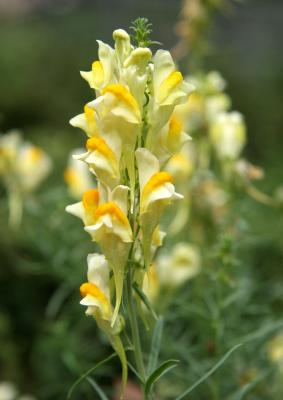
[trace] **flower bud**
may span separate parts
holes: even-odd
[[[113,38],[115,41],[115,48],[117,56],[121,63],[122,64],[129,54],[131,49],[130,38],[130,37],[126,31],[122,29],[118,29],[113,32]]]

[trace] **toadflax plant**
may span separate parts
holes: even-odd
[[[138,315],[144,312],[143,302],[150,308],[142,289],[144,279],[151,264],[156,250],[162,243],[163,234],[159,227],[160,219],[166,207],[173,201],[182,199],[183,195],[176,193],[172,177],[165,169],[168,161],[190,137],[183,132],[182,125],[174,113],[175,106],[186,101],[193,88],[190,84],[184,81],[181,73],[177,70],[169,51],[159,50],[153,55],[148,45],[153,44],[149,39],[150,27],[146,19],[141,18],[134,22],[133,46],[130,36],[126,31],[120,29],[113,31],[114,48],[98,40],[98,52],[99,60],[93,62],[91,70],[80,74],[95,92],[95,99],[84,106],[84,112],[71,119],[71,125],[82,129],[87,134],[86,151],[75,157],[87,164],[97,181],[97,187],[85,192],[80,202],[67,206],[66,211],[82,219],[85,230],[101,249],[101,254],[89,254],[87,260],[88,266],[87,281],[81,285],[80,290],[82,298],[81,304],[86,307],[86,314],[94,318],[99,326],[105,333],[121,361],[123,388],[124,392],[127,379],[127,362],[122,333],[128,329],[125,321],[129,321],[130,334],[126,335],[131,340],[135,363],[134,367],[141,383],[145,398],[150,398],[153,382],[173,365],[173,361],[167,361],[157,369],[152,362],[149,368],[145,367],[139,332]]]

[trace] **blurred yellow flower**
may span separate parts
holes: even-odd
[[[218,114],[211,125],[209,135],[210,133],[210,138],[217,155],[221,159],[227,159],[234,160],[238,158],[246,141],[246,130],[242,115],[240,113],[233,111],[235,112],[225,113],[223,112]]]
[[[273,337],[273,339],[268,343],[267,350],[267,354],[269,359],[272,363],[277,364],[279,368],[283,371],[283,334],[282,332]]]
[[[11,227],[15,229],[19,226],[22,218],[23,202],[26,197],[47,177],[51,169],[52,165],[50,157],[40,148],[24,141],[18,131],[12,131],[0,137],[0,174],[7,189],[9,201],[9,222]]]
[[[143,291],[151,303],[154,303],[158,297],[160,286],[159,279],[156,268],[156,265],[153,263],[148,269],[144,275],[143,283],[142,287]]]
[[[201,262],[200,253],[197,247],[193,245],[185,243],[180,243],[175,245],[168,255],[163,254],[158,258],[156,263],[157,267],[157,272],[159,279],[160,285],[172,287],[175,287],[180,285],[199,274],[201,270]]]
[[[13,384],[9,382],[5,382],[4,381],[0,382],[0,399],[3,400],[15,400],[18,394],[18,392]]]

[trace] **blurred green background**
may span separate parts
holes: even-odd
[[[54,161],[53,173],[39,190],[37,201],[40,205],[30,204],[30,216],[25,216],[23,227],[17,236],[7,231],[5,206],[1,212],[1,261],[0,380],[14,380],[23,390],[37,394],[39,399],[63,399],[67,388],[92,361],[94,352],[97,361],[111,351],[93,332],[93,324],[85,318],[78,303],[79,297],[75,289],[84,278],[86,265],[82,265],[82,256],[92,249],[78,223],[64,213],[64,207],[70,200],[63,186],[63,172],[70,149],[84,145],[84,135],[68,125],[68,119],[81,112],[83,105],[94,96],[79,74],[79,70],[88,70],[91,63],[97,56],[96,38],[111,43],[111,32],[118,27],[126,28],[137,16],[146,16],[153,24],[153,38],[163,43],[165,48],[172,48],[178,40],[174,32],[174,26],[180,13],[181,1],[166,0],[136,1],[132,0],[56,1],[0,0],[0,132],[15,128],[22,130],[25,137],[46,150]],[[282,47],[283,25],[283,1],[249,0],[231,2],[224,12],[217,15],[208,31],[209,51],[204,59],[204,71],[219,70],[228,82],[228,91],[233,101],[233,108],[244,114],[248,129],[248,144],[244,153],[251,161],[264,167],[267,177],[259,186],[271,194],[283,181],[282,157],[283,99],[283,58]],[[239,199],[238,213],[246,220],[250,239],[245,244],[246,230],[236,246],[248,266],[252,265],[248,272],[259,285],[243,300],[242,308],[255,296],[258,305],[266,304],[265,313],[273,312],[276,319],[282,311],[282,291],[280,287],[271,295],[274,282],[283,279],[282,220],[275,211],[245,199]],[[184,317],[178,331],[173,316],[169,314],[168,335],[177,339],[188,322]],[[118,362],[100,372],[105,379],[119,370]],[[76,398],[93,398],[87,390]],[[190,72],[189,67],[182,63],[183,73]],[[273,397],[249,397],[254,400]],[[191,399],[208,399],[197,395]],[[256,324],[245,329],[258,329]],[[194,371],[198,375],[198,367]]]

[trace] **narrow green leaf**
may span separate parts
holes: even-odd
[[[237,339],[239,340],[244,344],[248,342],[261,339],[278,329],[282,328],[283,326],[283,320],[278,320],[280,321],[275,321],[273,322],[271,321],[267,324],[260,328],[255,330],[244,336]]]
[[[149,376],[154,370],[155,370],[157,366],[160,349],[162,336],[163,331],[164,321],[163,317],[160,317],[157,321],[153,334],[149,358],[147,371]]]
[[[136,376],[143,385],[144,382],[141,376],[140,375],[131,363],[128,361],[127,363],[130,369]]]
[[[133,286],[136,292],[142,301],[145,305],[146,307],[152,314],[155,319],[158,320],[158,318],[150,302],[147,297],[144,293],[138,286],[136,282],[134,282]]]
[[[160,365],[148,378],[145,384],[145,394],[147,397],[150,393],[152,389],[155,382],[161,378],[164,374],[168,372],[176,366],[179,362],[178,360],[167,360]]]
[[[100,399],[103,400],[109,400],[105,393],[104,392],[96,382],[92,378],[88,377],[86,379],[94,389],[99,396]]]
[[[73,290],[69,283],[63,283],[55,292],[49,301],[45,311],[46,313],[47,318],[51,318],[49,319],[55,318],[59,311],[63,303]]]
[[[77,386],[92,373],[97,369],[109,361],[116,356],[117,356],[117,352],[113,353],[108,357],[101,361],[93,367],[91,368],[79,377],[74,383],[69,390],[67,395],[67,399],[70,399],[73,394],[74,391]]]
[[[226,353],[214,366],[197,381],[184,392],[179,396],[175,399],[178,400],[184,399],[189,393],[190,393],[198,386],[212,375],[215,371],[221,367],[224,362],[228,359],[233,352],[241,346],[243,345],[241,344],[237,344]]]

